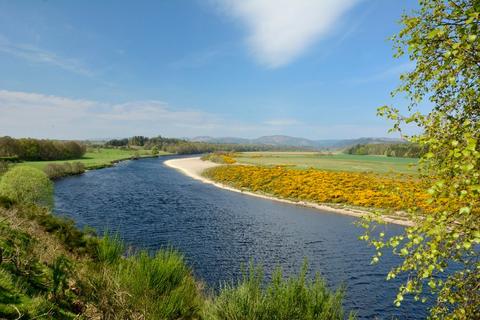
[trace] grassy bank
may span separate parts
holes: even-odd
[[[339,171],[364,172],[383,173],[381,174],[389,173],[416,174],[418,159],[380,156],[362,155],[334,154],[326,154],[315,152],[244,152],[235,154],[235,159],[240,163],[267,166],[274,166],[283,165],[298,169],[305,169],[312,168],[324,170]]]
[[[79,162],[83,164],[87,170],[92,169],[96,169],[111,166],[113,163],[135,157],[151,157],[152,155],[150,150],[117,149],[112,148],[94,148],[88,150],[86,154],[82,158],[69,161],[28,161],[20,163],[19,165],[25,165],[41,169],[45,168],[49,164],[62,164],[66,162]],[[166,155],[170,153],[160,151],[158,155]]]

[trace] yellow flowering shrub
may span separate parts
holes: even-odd
[[[206,176],[218,182],[240,189],[266,193],[281,198],[319,203],[338,203],[364,207],[392,209],[397,210],[414,207],[424,210],[428,210],[427,195],[417,179],[409,175],[386,176],[370,173],[341,172],[325,171],[314,169],[302,170],[290,169],[283,166],[271,167],[236,165],[231,166],[221,166],[208,169],[205,173]]]
[[[205,161],[206,160],[222,164],[232,164],[236,163],[236,161],[231,153],[211,153],[201,157],[201,159]]]

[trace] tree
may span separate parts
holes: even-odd
[[[480,319],[480,258],[479,254],[480,234],[480,50],[480,0],[419,0],[419,10],[402,17],[403,30],[393,38],[397,52],[396,57],[407,55],[415,64],[414,70],[401,76],[402,83],[394,94],[404,93],[410,100],[407,114],[403,116],[398,109],[386,106],[379,109],[379,114],[395,121],[392,130],[401,131],[405,124],[415,124],[423,130],[420,134],[404,136],[410,141],[418,144],[428,150],[421,160],[420,170],[421,178],[427,186],[433,211],[421,212],[412,207],[408,214],[415,225],[405,229],[404,234],[388,238],[382,233],[373,231],[376,225],[366,221],[367,230],[363,238],[377,247],[377,254],[372,260],[377,262],[383,249],[389,248],[402,258],[402,263],[388,274],[388,278],[393,278],[402,273],[408,273],[408,279],[401,285],[395,304],[400,305],[405,294],[413,294],[415,298],[425,301],[427,292],[435,293],[436,302],[430,311],[432,318]],[[433,108],[428,112],[420,112],[418,106],[422,101],[429,101]]]
[[[16,166],[8,171],[1,177],[0,184],[0,195],[18,203],[29,204],[35,204],[50,207],[53,205],[53,185],[45,173],[40,170],[26,166]]]

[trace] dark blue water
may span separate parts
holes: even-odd
[[[398,281],[386,281],[385,277],[391,267],[399,262],[397,258],[386,253],[381,264],[372,266],[369,261],[374,250],[358,239],[363,230],[353,224],[356,218],[262,199],[220,189],[189,178],[163,164],[170,156],[157,159],[147,159],[120,163],[116,167],[87,172],[83,175],[64,179],[56,182],[56,212],[74,219],[80,227],[87,225],[101,231],[107,228],[111,231],[118,231],[127,243],[138,248],[153,250],[170,245],[184,252],[197,277],[214,287],[222,281],[237,279],[241,274],[241,264],[252,260],[263,265],[268,276],[276,266],[281,266],[286,274],[298,273],[305,257],[309,260],[311,273],[320,272],[334,289],[344,282],[347,286],[345,307],[356,312],[360,318],[398,319],[421,319],[426,317],[426,306],[406,300],[400,309],[393,306]],[[387,233],[397,233],[402,231],[402,227],[388,224]]]

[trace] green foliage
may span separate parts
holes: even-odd
[[[66,162],[62,164],[52,163],[47,164],[43,169],[43,170],[47,175],[50,179],[56,179],[67,176],[81,174],[85,172],[85,167],[83,163],[79,162]]]
[[[2,175],[8,171],[9,167],[9,165],[7,161],[1,161],[0,159],[0,179]]]
[[[120,264],[119,271],[119,277],[121,285],[130,293],[127,300],[130,307],[149,319],[190,319],[198,317],[201,306],[201,302],[198,293],[197,287],[190,270],[186,265],[182,255],[172,250],[160,250],[152,257],[146,252],[141,252],[127,259]]]
[[[124,253],[125,251],[125,247],[118,234],[116,234],[112,237],[106,232],[104,236],[100,240],[96,248],[96,257],[99,262],[105,264],[112,264],[117,263]]]
[[[159,151],[158,147],[156,146],[154,146],[151,150],[151,154],[155,156],[158,155]]]
[[[69,261],[66,257],[58,256],[52,267],[39,257],[58,254],[35,238],[40,234],[33,234],[30,221],[21,219],[11,215],[12,211],[9,216],[7,211],[0,209],[0,215],[3,219],[0,223],[0,246],[1,250],[0,275],[0,319],[32,319],[36,318],[49,319],[71,319],[75,317],[73,313],[75,309],[74,296],[68,289],[67,278]],[[17,225],[21,225],[28,231],[20,230]]]
[[[345,314],[342,307],[343,288],[332,293],[318,274],[314,280],[308,280],[306,275],[307,271],[307,264],[305,263],[299,275],[288,279],[284,278],[280,269],[275,272],[271,281],[265,285],[262,268],[256,268],[251,264],[248,271],[236,285],[225,285],[216,299],[210,303],[206,311],[206,319],[231,320],[253,319],[262,320],[276,319],[281,320],[298,320],[323,319],[327,320],[345,319]],[[354,319],[353,314],[348,317]]]
[[[0,183],[0,195],[10,199],[16,203],[35,204],[46,206],[53,206],[53,186],[51,182],[48,178],[45,173],[37,169],[28,167],[14,167],[2,176]]]
[[[421,159],[420,173],[425,183],[429,186],[430,201],[436,209],[427,216],[417,214],[415,208],[409,211],[409,217],[416,225],[406,229],[404,234],[385,239],[382,233],[374,238],[370,232],[375,227],[367,222],[367,234],[363,237],[380,250],[389,248],[403,259],[402,264],[392,270],[388,277],[393,278],[402,273],[408,273],[408,280],[401,286],[395,303],[399,306],[405,294],[413,294],[415,298],[424,301],[428,291],[435,295],[437,301],[431,311],[431,318],[462,319],[480,319],[480,254],[478,246],[480,242],[480,50],[480,2],[476,0],[445,1],[441,0],[421,0],[419,10],[402,18],[403,30],[394,38],[398,56],[406,54],[415,62],[414,70],[401,76],[402,84],[395,93],[404,93],[410,98],[409,115],[401,115],[398,109],[387,107],[379,108],[379,114],[394,121],[393,130],[401,131],[404,124],[414,124],[423,129],[422,134],[406,137],[409,141],[419,144],[428,151]],[[430,112],[422,113],[417,110],[417,104],[428,99],[433,106]],[[379,261],[379,253],[373,260]]]
[[[52,267],[52,278],[51,291],[54,296],[58,298],[63,296],[68,286],[67,281],[70,275],[71,269],[71,263],[68,258],[63,255],[59,255],[56,259]]]
[[[389,143],[387,144],[381,143],[377,144],[359,144],[351,147],[346,150],[345,153],[355,155],[381,155],[389,157],[396,157],[417,158],[421,157],[425,152],[418,144],[408,143]]]
[[[235,158],[235,154],[228,152],[213,152],[215,153],[210,153],[206,154],[201,157],[201,160],[206,161],[210,161],[215,163],[224,164],[232,164],[236,162]]]
[[[34,139],[30,138],[14,139],[10,137],[0,137],[0,157],[16,157],[21,160],[28,160],[32,161],[45,160],[61,160],[81,158],[86,153],[86,146],[74,141],[64,141],[42,140]]]

